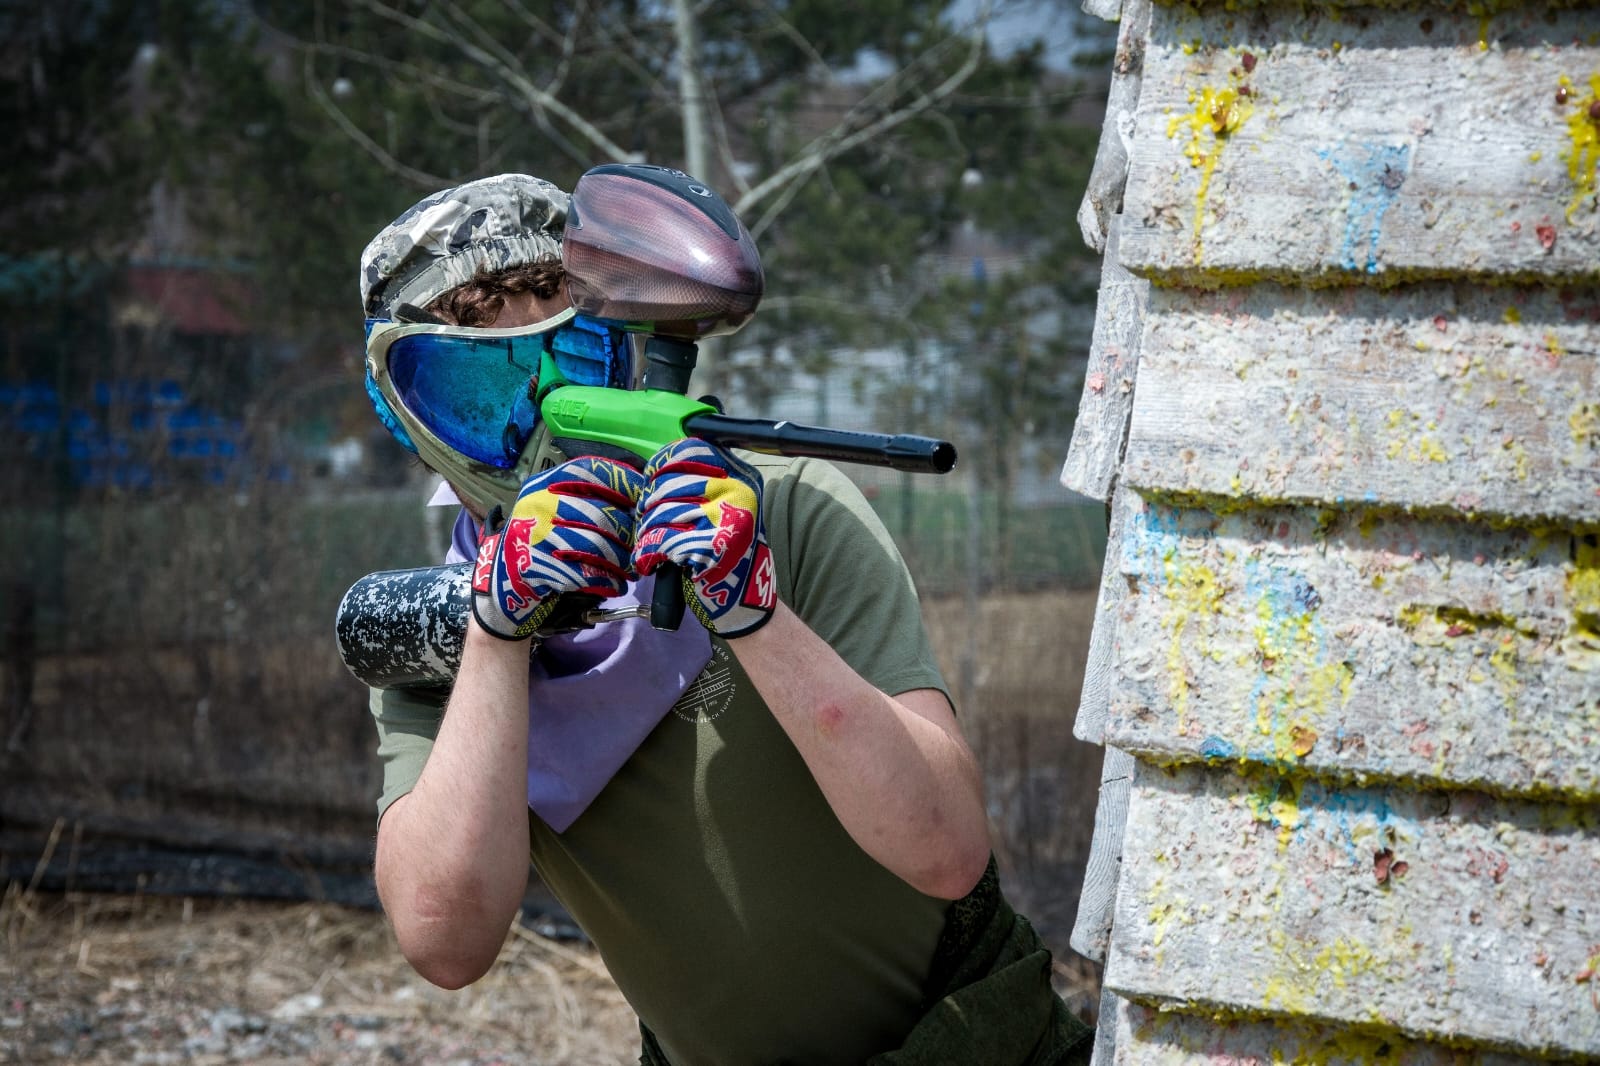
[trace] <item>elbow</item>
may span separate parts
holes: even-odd
[[[991,848],[986,825],[980,824],[961,832],[945,835],[938,845],[928,850],[928,859],[907,881],[920,892],[931,897],[948,900],[962,899],[973,890],[986,872],[991,856]]]
[[[428,982],[444,990],[455,991],[474,983],[488,972],[497,955],[480,953],[471,955],[457,951],[437,950],[430,946],[408,946],[402,938],[401,947],[402,953],[415,971]]]
[[[965,897],[976,887],[986,871],[991,856],[986,836],[977,846],[966,846],[954,850],[940,863],[926,871],[919,879],[922,883],[914,886],[925,894],[939,899],[956,900]]]
[[[457,990],[473,983],[485,975],[497,959],[517,907],[485,906],[482,901],[455,895],[448,897],[420,886],[403,895],[396,905],[386,907],[400,950],[413,969],[426,980],[442,989]]]

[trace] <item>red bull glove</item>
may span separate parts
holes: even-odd
[[[502,509],[496,506],[484,523],[473,578],[473,614],[481,626],[492,635],[509,640],[527,638],[551,616],[561,593],[585,593],[605,598],[623,593],[631,575],[630,552],[634,530],[633,509],[645,482],[638,471],[608,460],[585,456],[528,477],[502,525]]]
[[[761,515],[762,479],[753,468],[703,440],[688,437],[660,449],[644,470],[645,487],[638,505],[633,564],[638,573],[646,576],[668,561],[682,567],[686,602],[706,628],[728,639],[752,632],[768,620],[777,603],[775,573]]]

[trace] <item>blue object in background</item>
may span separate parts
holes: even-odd
[[[0,382],[0,433],[20,435],[21,451],[30,459],[48,461],[64,447],[73,483],[85,487],[113,487],[136,490],[171,484],[175,475],[216,486],[262,478],[275,482],[293,481],[292,469],[279,463],[262,472],[253,469],[242,422],[187,401],[180,383],[170,379],[123,378],[95,382],[90,388],[91,406],[65,408],[55,388],[44,381]],[[168,463],[155,466],[133,457],[164,455]]]

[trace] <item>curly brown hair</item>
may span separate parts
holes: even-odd
[[[493,321],[502,309],[507,297],[530,292],[542,299],[551,299],[561,292],[565,274],[560,258],[553,255],[546,255],[535,261],[502,270],[481,269],[467,282],[439,296],[426,309],[455,325],[469,327],[483,327]]]

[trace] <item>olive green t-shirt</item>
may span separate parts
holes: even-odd
[[[917,892],[862,851],[841,827],[803,762],[723,641],[715,638],[708,667],[581,816],[560,835],[530,813],[533,863],[540,876],[598,947],[620,989],[676,1066],[861,1063],[875,1053],[896,1048],[919,1016],[932,952],[942,929],[946,903]],[[887,694],[944,686],[924,630],[914,585],[891,539],[855,486],[828,463],[740,454],[764,475],[763,515],[778,571],[780,597],[865,679]],[[415,785],[443,713],[439,696],[392,690],[373,694],[385,774],[380,812]]]

